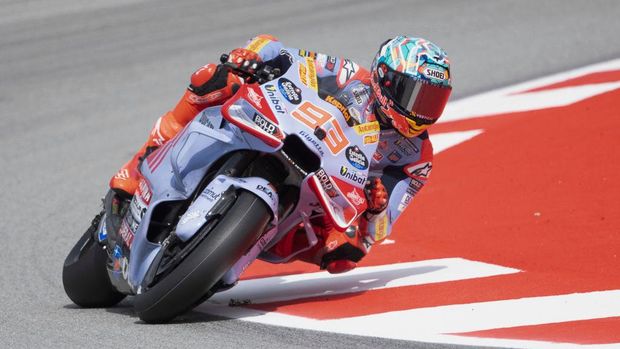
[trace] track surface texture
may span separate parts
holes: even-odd
[[[106,191],[108,179],[141,143],[156,118],[172,107],[185,88],[190,74],[199,66],[217,60],[220,54],[245,43],[248,38],[260,33],[271,33],[288,45],[348,57],[368,67],[379,44],[387,38],[402,33],[430,38],[444,48],[452,58],[454,86],[453,100],[538,77],[619,57],[620,1],[392,1],[269,1],[146,1],[94,0],[25,1],[1,0],[0,7],[0,223],[3,262],[0,266],[0,347],[142,347],[377,348],[456,348],[460,346],[321,332],[268,325],[210,315],[202,307],[167,325],[148,326],[137,320],[128,300],[111,309],[84,310],[74,307],[64,293],[61,282],[61,268],[65,256],[99,208],[99,199]],[[495,210],[481,214],[473,206],[486,203],[474,186],[467,186],[466,178],[477,178],[509,197],[519,191],[505,171],[511,165],[492,156],[477,158],[467,146],[437,159],[437,177],[422,194],[442,198],[443,193],[459,190],[468,197],[469,212],[451,206],[445,207],[461,221],[475,219],[500,229],[520,229],[501,225],[509,212],[501,211],[499,201]],[[536,222],[523,221],[525,239],[545,232],[541,225],[555,225],[551,232],[579,225],[596,240],[590,240],[571,229],[566,250],[561,252],[563,241],[540,241],[540,245],[557,244],[548,274],[534,272],[521,281],[541,292],[516,291],[508,298],[567,293],[559,289],[543,289],[544,280],[589,259],[580,248],[602,248],[606,241],[594,233],[618,234],[618,213],[609,208],[611,197],[586,195],[583,204],[609,210],[596,217],[571,211],[574,219],[564,223],[557,212],[533,212],[546,221]],[[418,260],[442,257],[484,258],[501,260],[500,265],[522,269],[532,268],[532,257],[545,262],[545,256],[530,252],[520,239],[511,240],[495,235],[469,244],[440,229],[435,246],[445,245],[439,252],[425,250],[424,233],[397,242],[410,244]],[[540,121],[549,131],[561,116],[525,115],[514,131],[551,142],[554,148],[543,142],[527,149],[544,153],[553,174],[571,170],[553,161],[562,139],[577,136],[596,104],[582,104],[577,116],[562,123],[563,136],[546,139],[545,133],[535,130]],[[603,250],[589,272],[600,277],[583,277],[583,287],[575,292],[620,288],[604,281],[617,275],[605,269],[610,258]],[[570,188],[551,187],[551,179],[540,175],[531,179],[535,188],[547,188],[549,192],[530,193],[538,204],[558,205],[570,199]],[[471,331],[463,335],[517,338],[533,336],[544,341],[544,334],[567,331],[554,325],[544,328],[514,327],[508,331]],[[451,217],[422,196],[410,210],[418,210],[424,224],[440,224]],[[461,182],[452,182],[439,169],[439,161],[465,169]],[[511,146],[501,140],[519,141],[505,133],[478,140],[497,147],[497,155]],[[582,331],[603,326],[618,326],[618,317],[591,323],[574,321],[574,328]],[[500,127],[503,121],[489,118],[486,124],[462,126],[461,130]],[[616,135],[600,133],[604,147],[618,146]],[[598,176],[590,179],[597,191],[605,194],[605,185]],[[532,174],[537,170],[525,154],[520,159]],[[420,294],[435,295],[448,291],[430,287]],[[483,284],[481,290],[501,288],[501,282]],[[530,253],[512,255],[506,244]],[[371,305],[387,301],[379,295],[366,301]],[[614,158],[597,152],[596,161],[610,161]],[[587,185],[569,174],[566,183]],[[614,96],[604,95],[595,101],[603,105]],[[573,146],[580,160],[590,154]],[[358,311],[353,301],[345,310],[355,315]],[[438,131],[455,131],[456,126],[438,126]],[[466,255],[482,249],[487,252],[483,257]],[[600,221],[606,219],[616,223],[614,230]],[[481,234],[466,229],[462,232],[479,238]],[[605,123],[606,130],[617,128],[617,123]],[[583,169],[592,164],[583,161],[576,164]],[[458,252],[453,239],[465,245]],[[469,303],[468,294],[462,294],[462,303]],[[565,268],[561,256],[572,261]]]

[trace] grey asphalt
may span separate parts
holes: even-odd
[[[0,347],[22,348],[45,347],[137,347],[368,348],[383,347],[450,348],[454,346],[415,343],[295,330],[211,317],[194,311],[173,324],[152,326],[140,323],[127,302],[108,310],[84,310],[74,307],[64,293],[61,281],[62,260],[98,209],[100,195],[105,193],[108,179],[141,143],[156,118],[172,107],[183,92],[192,71],[259,33],[271,33],[289,45],[349,57],[368,67],[379,44],[387,38],[401,33],[427,37],[446,49],[453,61],[454,99],[586,64],[620,57],[620,2],[616,1],[344,1],[157,1],[1,0],[0,11]]]

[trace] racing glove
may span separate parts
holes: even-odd
[[[233,66],[237,72],[246,73],[248,76],[243,76],[247,82],[251,82],[252,76],[262,65],[262,61],[260,57],[256,52],[243,48],[236,48],[227,55],[223,55],[220,59],[222,63],[226,65]]]
[[[374,215],[380,214],[382,212],[387,208],[388,200],[388,194],[385,187],[382,183],[381,179],[377,177],[370,177],[367,183],[365,186],[364,191],[367,201],[368,207],[366,213]]]

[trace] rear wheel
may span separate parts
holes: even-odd
[[[103,248],[94,238],[94,234],[104,213],[100,213],[93,221],[90,227],[79,240],[70,252],[64,263],[62,276],[64,289],[69,298],[77,305],[88,308],[99,307],[109,307],[115,305],[123,299],[125,295],[117,291],[111,283],[106,269],[107,253]]]
[[[186,245],[193,250],[188,252],[184,250],[177,252],[186,255],[174,268],[149,286],[134,298],[134,305],[140,318],[144,321],[150,323],[157,323],[166,322],[178,315],[185,312],[209,297],[212,289],[222,277],[247,251],[255,242],[265,230],[271,218],[270,210],[263,200],[251,193],[242,190],[234,203],[215,225],[207,223],[196,235],[195,239],[203,239],[195,244],[191,241]],[[166,264],[162,263],[153,267],[161,269],[172,269]]]

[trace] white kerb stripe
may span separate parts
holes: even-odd
[[[321,296],[333,295],[382,289],[435,283],[469,279],[516,273],[520,270],[459,258],[445,258],[432,260],[357,268],[347,273],[341,274],[330,274],[326,272],[322,272],[271,277],[240,281],[238,285],[227,291],[214,295],[208,302],[220,304],[228,304],[230,300],[242,301],[249,300],[254,304],[300,299]]]

